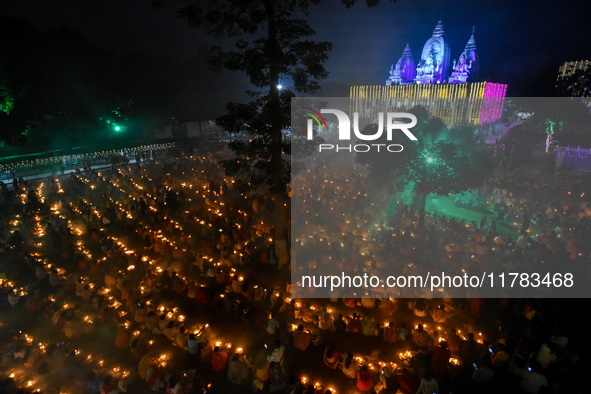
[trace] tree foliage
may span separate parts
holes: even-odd
[[[290,152],[290,141],[285,135],[290,123],[290,100],[296,93],[311,94],[319,88],[319,81],[327,77],[328,72],[323,65],[333,44],[311,40],[315,32],[305,19],[312,5],[319,1],[293,0],[228,0],[219,2],[185,1],[172,4],[178,16],[184,19],[192,26],[203,29],[208,35],[232,41],[231,48],[225,48],[220,45],[213,46],[208,62],[212,69],[244,72],[255,90],[248,91],[253,100],[246,103],[230,103],[226,106],[227,114],[217,119],[218,125],[237,136],[231,147],[236,154],[235,159],[225,162],[227,173],[234,175],[243,175],[244,185],[254,181],[267,182],[274,192],[285,195],[289,174],[289,167],[283,155]],[[278,88],[280,83],[288,84],[293,90]],[[171,2],[156,1],[156,6],[165,6]]]
[[[227,171],[232,174],[246,173],[258,180],[267,180],[275,192],[285,194],[286,181],[289,175],[287,164],[283,162],[282,155],[290,151],[289,141],[283,134],[289,128],[290,112],[290,98],[297,94],[311,94],[320,87],[319,81],[328,77],[328,72],[323,64],[327,59],[332,46],[330,42],[312,40],[315,32],[306,19],[313,6],[319,4],[321,0],[228,0],[218,1],[192,0],[156,0],[152,3],[157,7],[174,9],[176,15],[211,36],[230,46],[213,45],[209,64],[213,70],[228,70],[244,72],[256,91],[249,91],[253,101],[246,103],[231,103],[227,105],[227,114],[217,119],[218,125],[244,139],[232,143],[231,147],[237,155],[235,160],[225,163]],[[346,8],[356,5],[358,0],[341,0]],[[367,7],[378,6],[378,0],[366,0]],[[289,84],[293,91],[277,88],[280,83]]]
[[[591,68],[587,67],[586,69],[578,69],[568,76],[562,77],[556,82],[556,95],[563,97],[591,97]]]
[[[241,135],[243,139],[232,143],[231,147],[236,155],[235,159],[225,163],[226,171],[234,175],[243,175],[245,186],[254,181],[267,183],[275,200],[275,241],[281,245],[277,251],[280,267],[287,263],[286,229],[287,223],[287,186],[290,174],[289,164],[284,155],[290,151],[289,139],[283,134],[288,130],[290,115],[290,99],[297,93],[311,94],[319,88],[319,81],[327,77],[328,72],[323,65],[332,47],[331,43],[311,40],[315,33],[305,18],[308,14],[312,5],[318,4],[320,0],[230,0],[212,1],[200,0],[176,1],[157,0],[153,3],[158,7],[172,6],[178,16],[197,28],[201,28],[212,37],[229,39],[233,41],[230,50],[219,45],[213,47],[209,64],[216,70],[225,69],[244,72],[256,90],[249,92],[253,99],[250,103],[231,103],[227,105],[228,113],[217,120],[218,125],[235,134]],[[279,86],[282,81],[289,82],[294,91],[282,90]],[[355,5],[355,0],[345,0],[344,4],[348,7]],[[367,4],[371,6],[378,3],[374,0],[367,0]]]
[[[414,107],[408,111],[416,116],[418,120],[417,125],[412,130],[417,137],[418,141],[394,141],[403,145],[404,149],[399,153],[357,154],[357,162],[368,165],[370,169],[370,177],[375,185],[400,188],[407,184],[412,183],[415,194],[425,196],[431,193],[442,195],[459,192],[476,187],[482,184],[493,167],[486,147],[476,141],[474,128],[466,126],[450,128],[438,118],[431,118],[424,107]],[[371,134],[371,130],[365,130],[363,134]],[[365,127],[372,128],[378,128],[373,124]]]
[[[42,31],[30,25],[25,18],[0,17],[0,32],[3,38],[3,44],[0,48],[0,139],[10,145],[27,146],[31,149],[52,149],[91,143],[104,144],[113,134],[108,120],[120,122],[128,118],[130,127],[124,135],[136,139],[143,126],[149,122],[153,124],[163,119],[170,121],[171,117],[194,119],[189,112],[190,107],[198,107],[188,99],[190,89],[197,96],[187,82],[195,79],[194,64],[185,65],[169,57],[149,55],[138,53],[117,54],[108,52],[92,45],[80,31],[64,26],[57,27]]]

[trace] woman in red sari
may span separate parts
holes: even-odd
[[[369,371],[367,366],[364,365],[358,370],[356,378],[356,384],[358,389],[362,391],[369,391],[375,386],[375,381],[372,375]]]

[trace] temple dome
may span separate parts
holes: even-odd
[[[460,55],[458,59],[454,59],[452,68],[453,69],[448,81],[451,83],[457,83],[474,82],[478,80],[479,68],[479,60],[474,33],[474,28],[473,26],[472,34],[466,45],[464,50]]]
[[[469,60],[473,62],[472,70],[468,79],[469,82],[473,82],[478,80],[479,74],[480,64],[479,57],[474,36],[474,27],[472,33],[472,34],[465,47],[464,52]]]
[[[390,72],[390,76],[386,82],[386,85],[405,85],[413,83],[416,75],[416,70],[410,47],[408,43],[407,43],[402,55],[398,60],[395,66],[393,64]]]
[[[416,83],[444,83],[448,76],[450,65],[450,50],[448,42],[444,39],[444,29],[442,21],[439,20],[433,32],[432,37],[427,40],[423,48],[421,55],[421,59],[417,68],[417,72]]]

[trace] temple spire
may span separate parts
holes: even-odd
[[[396,64],[391,66],[390,75],[387,81],[386,80],[386,85],[401,85],[412,84],[416,75],[415,66],[412,56],[410,45],[407,43],[402,55],[398,60]]]
[[[433,32],[432,36],[435,37],[442,37],[444,34],[444,29],[443,24],[441,19],[440,18]]]
[[[405,49],[403,51],[403,56],[411,56],[411,51],[409,43],[407,43]]]
[[[440,18],[431,36],[423,47],[420,60],[416,69],[416,75],[415,82],[421,84],[445,83],[447,79],[450,62],[450,51],[448,42],[444,37],[444,30],[442,21]]]
[[[477,49],[476,46],[476,42],[474,37],[475,31],[475,26],[474,27],[473,25],[472,34],[466,45],[464,52],[468,53],[469,52]]]
[[[475,25],[472,29],[472,34],[467,43],[464,50],[458,59],[453,61],[453,71],[449,78],[449,83],[462,83],[471,82],[477,80],[479,71],[479,61],[475,38],[474,39]]]

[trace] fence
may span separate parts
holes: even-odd
[[[136,155],[151,157],[153,151],[169,149],[175,146],[174,142],[167,143],[144,145],[128,148],[114,149],[106,151],[99,151],[87,153],[53,156],[35,159],[23,160],[5,164],[0,164],[0,181],[11,183],[14,178],[33,179],[51,175],[52,173],[59,174],[74,171],[77,165],[81,170],[83,161],[88,161],[91,167],[96,169],[110,166],[116,162],[126,158],[133,162]]]

